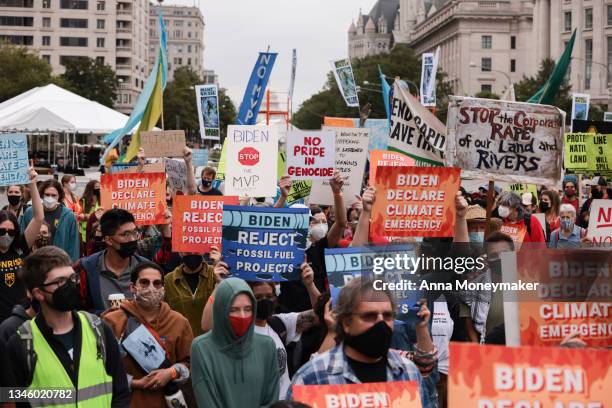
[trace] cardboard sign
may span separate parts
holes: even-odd
[[[209,151],[208,149],[192,149],[192,161],[194,168],[197,167],[206,166],[208,165]]]
[[[168,130],[166,131],[146,131],[140,133],[141,143],[141,148],[143,148],[147,157],[182,157],[184,148],[186,145],[185,138],[185,134],[183,130]]]
[[[287,133],[287,169],[286,173],[294,180],[326,180],[333,177],[335,165],[336,147],[336,136],[335,132],[325,131],[293,131]]]
[[[610,248],[612,245],[612,200],[597,199],[592,201],[589,216],[589,223],[587,236],[592,240],[593,244],[604,245]]]
[[[136,164],[125,164],[113,165],[110,172],[113,174],[116,173],[165,173],[165,164],[163,159],[155,163],[146,164],[141,168]]]
[[[340,172],[344,179],[343,194],[344,203],[348,208],[355,200],[355,195],[361,195],[361,188],[364,171],[367,158],[367,152],[369,140],[369,130],[365,129],[347,128],[330,128],[324,127],[323,130],[336,131],[336,151],[335,170]],[[313,183],[309,203],[314,204],[329,205],[333,205],[333,195],[329,186],[330,177],[326,180],[314,180]]]
[[[21,185],[29,183],[29,176],[28,171],[29,167],[27,139],[26,134],[22,133],[0,134],[0,186]]]
[[[114,174],[103,174],[100,181],[101,187],[101,195],[102,207],[106,209],[117,208],[121,208],[131,212],[135,219],[137,225],[148,225],[165,224],[165,219],[164,215],[167,208],[166,197],[166,177],[165,173],[118,173]]]
[[[464,97],[451,97],[448,115],[448,141],[446,153],[446,165],[460,167],[464,178],[485,178],[490,180],[548,185],[557,184],[561,176],[562,148],[562,138],[565,114],[556,107],[524,103]]]
[[[167,177],[168,184],[171,190],[173,195],[181,195],[188,194],[187,183],[187,168],[185,163],[183,159],[165,159],[165,169]]]
[[[322,385],[295,385],[292,389],[293,400],[304,403],[313,408],[360,408],[373,407],[422,408],[418,384],[416,381],[403,381],[401,382]]]
[[[569,133],[565,135],[565,145],[564,166],[566,170],[579,173],[588,172],[608,173],[612,171],[612,134],[586,133]]]
[[[291,205],[295,203],[303,201],[303,199],[309,196],[311,192],[312,184],[312,180],[294,180],[288,196],[286,200],[286,205]],[[279,150],[278,159],[278,165],[277,174],[279,179],[285,175],[286,175],[286,152],[282,150]]]
[[[538,201],[538,197],[537,186],[534,184],[516,183],[511,184],[507,184],[502,186],[502,191],[510,191],[514,192],[520,196],[524,193],[530,192],[532,196],[536,198],[536,204]]]
[[[374,184],[377,190],[377,197],[372,210],[371,235],[403,237],[454,237],[455,210],[454,199],[460,185],[460,169],[456,168],[430,167],[378,167]]]
[[[612,382],[612,367],[610,363],[610,351],[605,350],[549,347],[510,347],[451,342],[449,352],[448,403],[449,408],[499,408],[503,407],[540,408],[603,408],[609,406],[610,398],[609,386]]]
[[[390,123],[388,119],[367,119],[365,123],[364,128],[370,129],[370,137],[368,149],[370,153],[374,150],[386,150],[388,147],[388,141],[390,130]],[[337,127],[360,128],[360,118],[351,118],[327,117],[324,117],[324,126],[329,127]]]
[[[275,127],[261,126],[233,126],[228,126],[227,139],[227,150],[225,176],[225,194],[230,195],[254,197],[274,197],[276,193],[277,179],[276,175],[278,155],[278,131]]]
[[[192,196],[178,195],[173,198],[172,248],[174,252],[210,253],[212,245],[221,249],[223,205],[236,205],[239,201],[237,196]]]
[[[309,212],[307,208],[273,208],[257,207],[225,206],[223,213],[223,226],[222,253],[224,261],[228,264],[230,273],[247,281],[284,281],[301,279],[301,272],[300,265],[303,263],[309,224]]]
[[[370,154],[370,180],[373,182],[376,178],[376,171],[379,166],[398,167],[402,167],[415,166],[416,161],[412,158],[402,154],[398,152],[387,151],[381,150],[373,150]]]

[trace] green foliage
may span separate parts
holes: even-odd
[[[116,96],[116,92],[119,84],[116,74],[111,67],[99,61],[86,57],[79,57],[68,61],[65,65],[65,72],[60,77],[65,83],[67,89],[83,97],[97,102],[112,109]]]
[[[535,77],[528,77],[524,75],[522,80],[514,84],[516,100],[519,101],[526,101],[536,93],[547,81],[554,69],[555,65],[555,61],[551,59],[544,59],[541,63],[540,67]],[[555,98],[553,105],[563,110],[569,114],[571,111],[571,84],[570,86],[567,76],[563,82]]]
[[[381,54],[351,61],[357,85],[361,87],[359,94],[360,105],[371,104],[372,110],[369,118],[386,118],[378,68],[379,64],[385,75],[392,78],[398,76],[409,83],[410,90],[415,93],[420,83],[421,63],[410,48],[402,44],[398,44],[387,54]],[[319,129],[325,116],[359,118],[359,109],[347,107],[339,90],[332,72],[328,72],[324,89],[313,95],[301,105],[299,110],[293,115],[293,124],[302,129]],[[437,99],[436,115],[444,122],[446,118],[446,112],[448,104],[448,97],[452,92],[450,85],[444,81],[446,75],[438,70],[436,91]],[[388,77],[387,81],[392,85],[393,80]]]
[[[41,59],[27,48],[8,44],[0,44],[0,102],[4,101],[18,95],[35,87],[46,85],[52,82],[52,68],[46,61]]]
[[[498,100],[500,99],[500,96],[490,91],[482,91],[474,95],[478,98],[493,99]]]

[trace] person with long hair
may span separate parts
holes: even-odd
[[[540,212],[545,213],[545,219],[546,237],[550,237],[551,232],[559,228],[560,228],[560,219],[559,215],[561,200],[557,192],[550,190],[544,190],[541,194],[539,205]]]
[[[65,206],[73,212],[75,216],[78,223],[79,223],[85,219],[78,197],[75,192],[77,188],[76,177],[73,175],[66,174],[61,178],[61,183],[64,194],[63,202]]]
[[[80,205],[82,210],[83,218],[79,223],[79,230],[81,237],[83,243],[87,243],[87,225],[90,218],[101,206],[100,193],[100,182],[96,180],[90,180],[86,185],[80,201]]]
[[[25,189],[23,185],[12,185],[8,186],[6,191],[8,204],[1,209],[4,210],[9,210],[16,216],[18,220],[22,217],[24,212],[28,208],[27,201],[25,201]]]

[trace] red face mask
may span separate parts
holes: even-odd
[[[229,317],[232,328],[237,337],[241,337],[248,331],[253,320],[253,316],[247,317],[239,317],[230,315]]]

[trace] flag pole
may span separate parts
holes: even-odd
[[[161,93],[160,98],[161,96],[161,124],[162,130],[165,130],[164,121],[164,111],[163,102],[164,104],[163,95],[163,91],[164,93],[163,86],[160,91]],[[162,9],[161,8],[164,0],[157,0],[159,6],[158,10],[158,14],[161,18]],[[164,33],[160,33],[160,39]],[[160,52],[165,52],[165,50],[160,50]]]

